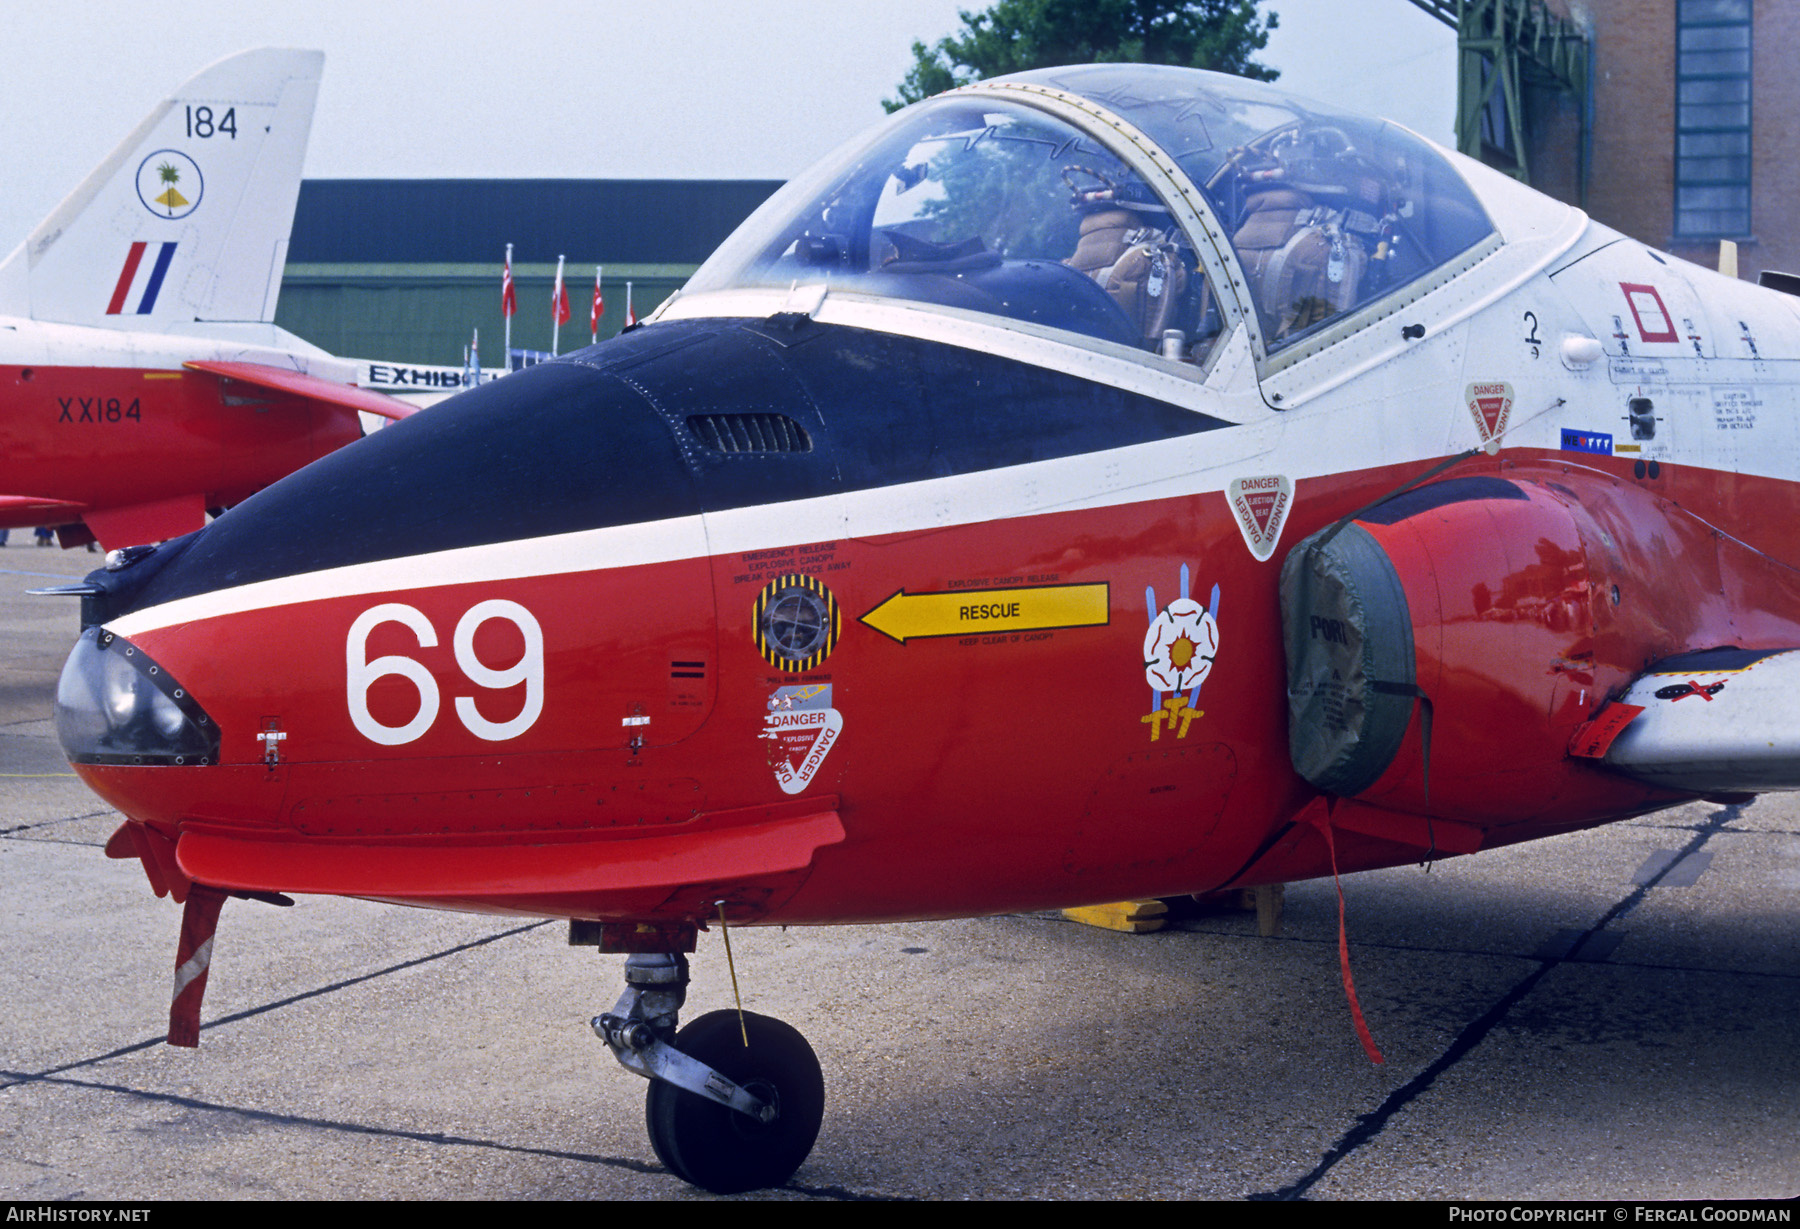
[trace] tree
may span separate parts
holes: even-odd
[[[1267,44],[1269,31],[1277,28],[1277,14],[1258,15],[1256,0],[1189,0],[1183,3],[1166,0],[999,0],[983,13],[959,12],[965,31],[929,47],[919,40],[911,45],[916,60],[893,98],[882,103],[889,112],[950,88],[989,77],[1058,65],[1097,62],[1148,62],[1214,70],[1261,80],[1274,80],[1279,72],[1250,59]]]

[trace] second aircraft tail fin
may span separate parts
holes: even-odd
[[[0,307],[37,320],[134,330],[167,331],[195,321],[273,322],[323,61],[323,52],[269,48],[242,52],[203,69],[158,106],[0,265]]]

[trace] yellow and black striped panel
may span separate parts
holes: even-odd
[[[841,612],[834,595],[820,580],[801,574],[787,574],[770,582],[758,593],[753,610],[753,637],[765,662],[786,672],[801,672],[817,668],[834,649],[841,631]]]

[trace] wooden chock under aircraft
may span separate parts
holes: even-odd
[[[823,1109],[820,1067],[801,1035],[776,1020],[709,1015],[676,1030],[696,932],[717,925],[815,925],[976,915],[1249,886],[1475,852],[1715,796],[1800,787],[1799,454],[1800,300],[1679,262],[1410,133],[1238,79],[1169,68],[1104,65],[1041,71],[965,87],[903,111],[773,197],[650,321],[614,340],[474,390],[307,467],[188,537],[115,555],[81,586],[83,630],[59,683],[58,731],[82,778],[128,817],[108,852],[141,860],[155,890],[187,903],[174,1031],[195,1036],[207,941],[223,898],[319,892],[454,909],[575,919],[626,960],[624,997],[593,1026],[622,1063],[649,1078],[650,1141],[671,1170],[714,1191],[783,1183],[809,1154]]]

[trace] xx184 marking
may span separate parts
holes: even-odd
[[[134,397],[127,403],[116,397],[57,397],[61,410],[58,423],[116,423],[124,421],[141,422],[140,401]]]

